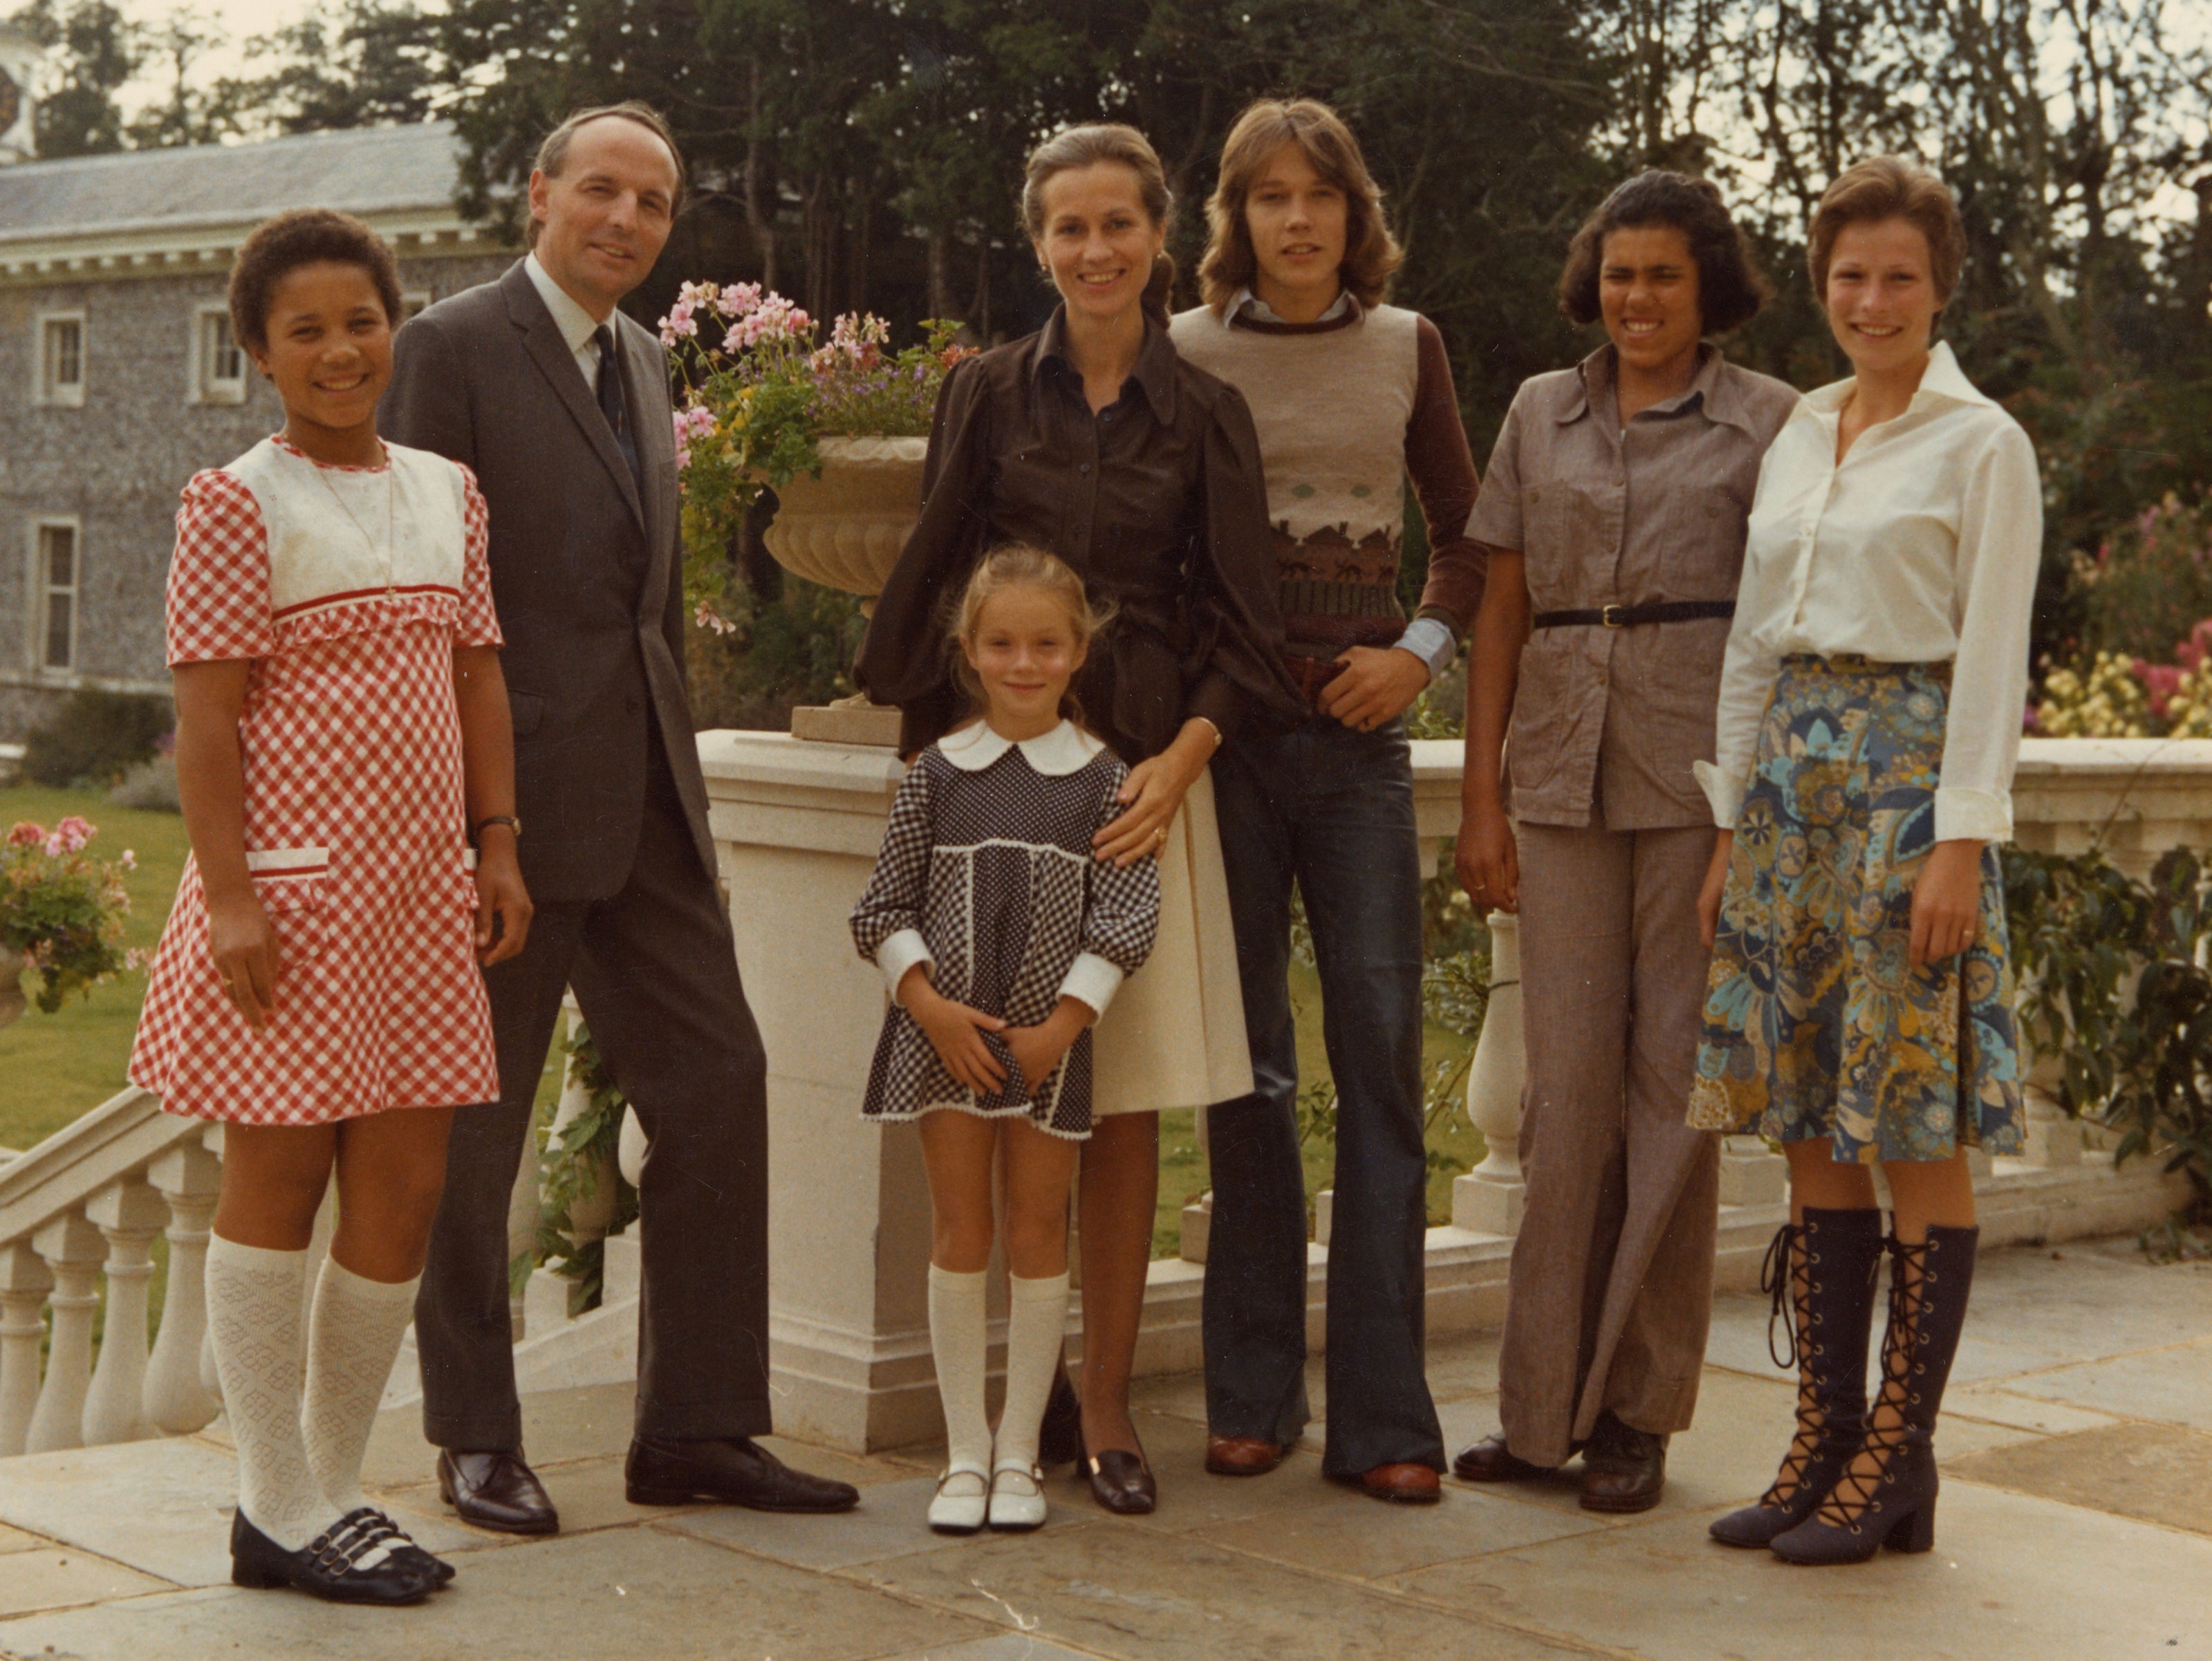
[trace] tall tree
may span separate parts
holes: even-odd
[[[137,73],[147,53],[143,32],[110,0],[32,0],[10,18],[47,52],[35,118],[34,138],[39,155],[57,158],[106,152],[125,148],[125,122],[116,95]]]

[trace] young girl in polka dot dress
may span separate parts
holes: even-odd
[[[222,1185],[206,1264],[211,1342],[240,1470],[232,1578],[242,1586],[293,1585],[333,1602],[415,1603],[453,1576],[363,1498],[359,1473],[374,1415],[410,1312],[440,1190],[453,1108],[499,1096],[492,1037],[479,967],[520,950],[531,914],[516,860],[511,733],[487,567],[485,503],[466,471],[437,456],[380,442],[374,417],[389,373],[400,297],[392,253],[364,224],[336,213],[301,210],[264,223],[240,249],[228,293],[234,332],[284,404],[285,428],[224,468],[198,473],[185,490],[167,599],[180,797],[192,850],[152,970],[130,1074],[171,1112],[224,1124]],[[340,1221],[303,1323],[310,1234],[334,1169]]]
[[[883,970],[891,998],[862,1110],[877,1120],[918,1119],[934,1212],[929,1302],[933,1347],[950,1452],[928,1520],[941,1533],[1036,1529],[1047,1514],[1036,1454],[1041,1421],[1060,1362],[1068,1295],[1066,1213],[1078,1147],[1091,1133],[1091,1025],[1152,948],[1161,896],[1152,854],[1103,861],[1091,852],[1094,834],[1120,814],[1126,765],[1082,727],[1068,691],[1098,625],[1077,575],[1053,555],[1020,546],[999,549],[979,563],[964,593],[951,646],[977,717],[916,756],[895,800],[874,875],[852,916],[856,946]],[[1003,1153],[1010,1293],[1005,1404],[994,1439],[983,1407],[987,1353],[984,1271],[994,1238],[992,1177],[994,1152]]]

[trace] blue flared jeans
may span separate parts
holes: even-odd
[[[1296,1031],[1288,986],[1293,883],[1303,897],[1322,983],[1324,1039],[1337,1094],[1332,1234],[1328,1249],[1325,1474],[1348,1477],[1392,1462],[1443,1467],[1443,1444],[1424,1366],[1424,1250],[1426,1169],[1423,1141],[1421,857],[1415,824],[1408,745],[1399,721],[1363,734],[1319,715],[1284,737],[1229,744],[1213,763],[1222,849],[1234,920],[1255,1093],[1209,1110],[1208,1140],[1213,1201],[1202,1311],[1209,1424],[1213,1433],[1291,1444],[1310,1416],[1305,1388],[1307,1248],[1305,1196],[1295,1110],[1298,1086]]]

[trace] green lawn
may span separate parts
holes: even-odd
[[[106,983],[50,1016],[32,1007],[14,1025],[0,1031],[0,1147],[26,1149],[124,1088],[130,1049],[145,989],[145,973],[133,970]],[[179,815],[115,807],[102,792],[22,787],[0,789],[0,828],[27,818],[50,827],[61,818],[77,813],[99,828],[89,851],[112,859],[131,849],[138,863],[128,879],[131,906],[127,937],[130,946],[150,948],[157,940],[173,900],[189,845]],[[26,976],[26,990],[35,989],[35,980]]]

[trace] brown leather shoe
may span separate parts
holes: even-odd
[[[1607,1514],[1644,1512],[1657,1505],[1664,1488],[1666,1438],[1626,1426],[1609,1414],[1601,1415],[1584,1453],[1581,1507]]]
[[[1258,1438],[1208,1435],[1204,1468],[1211,1474],[1235,1476],[1263,1475],[1278,1468],[1285,1454],[1280,1445]]]
[[[518,1451],[479,1451],[445,1450],[439,1454],[437,1470],[441,1495],[463,1521],[480,1528],[521,1535],[549,1535],[558,1531],[558,1514],[546,1491]]]
[[[1441,1500],[1441,1484],[1438,1474],[1427,1465],[1413,1463],[1394,1463],[1377,1466],[1349,1481],[1360,1491],[1376,1499],[1400,1504],[1434,1504]]]
[[[1502,1433],[1492,1433],[1460,1452],[1453,1462],[1452,1473],[1462,1480],[1481,1482],[1532,1482],[1545,1479],[1553,1474],[1551,1469],[1529,1463],[1511,1453]]]
[[[842,1482],[818,1477],[783,1464],[772,1452],[747,1438],[672,1439],[635,1435],[625,1463],[626,1496],[633,1505],[677,1506],[699,1500],[714,1500],[769,1512],[832,1513],[852,1510],[860,1501],[859,1489]]]

